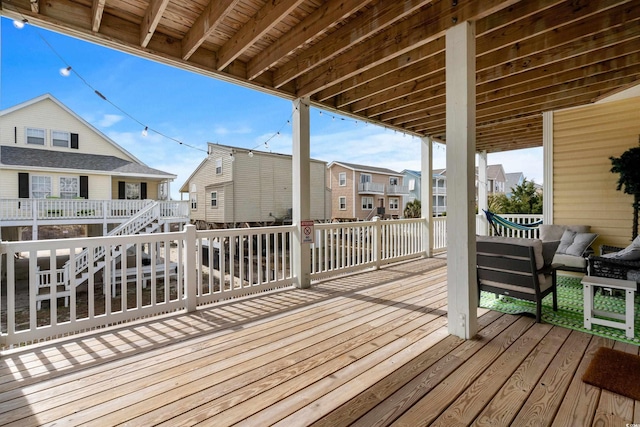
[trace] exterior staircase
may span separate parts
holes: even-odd
[[[105,259],[106,251],[104,247],[94,248],[94,252],[91,257],[89,249],[85,249],[75,257],[75,262],[67,261],[60,271],[44,271],[38,272],[38,292],[42,288],[48,288],[50,293],[55,286],[56,298],[64,297],[67,303],[70,293],[71,286],[80,286],[88,281],[90,274],[95,274],[104,269],[106,264]],[[160,204],[156,201],[149,201],[147,205],[128,220],[110,231],[106,236],[114,236],[138,234],[148,234],[153,233],[161,229],[160,214]],[[111,257],[115,266],[115,261],[125,253],[129,246],[121,250],[111,250]],[[38,293],[36,297],[38,310],[42,301],[50,299],[50,295]],[[94,263],[93,273],[89,272],[89,266],[92,259]],[[59,279],[51,281],[52,276]]]

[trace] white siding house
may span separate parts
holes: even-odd
[[[191,208],[191,219],[218,226],[232,226],[245,223],[256,224],[285,223],[291,221],[292,197],[292,157],[288,155],[257,151],[217,144],[209,143],[207,156],[196,169],[180,189],[181,193],[188,194]],[[330,219],[331,207],[330,190],[324,185],[326,181],[326,162],[311,160],[311,220],[324,221]]]

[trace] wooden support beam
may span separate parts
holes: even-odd
[[[106,0],[93,0],[92,5],[92,14],[91,12],[92,19],[92,23],[91,27],[93,32],[99,32],[100,28],[105,6]]]
[[[141,24],[140,33],[140,47],[147,47],[166,8],[170,0],[151,0]]]
[[[197,19],[187,33],[182,41],[182,59],[188,60],[207,38],[221,23],[226,17],[236,6],[240,0],[210,0],[209,4]]]

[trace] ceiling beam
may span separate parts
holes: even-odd
[[[106,0],[93,0],[92,5],[92,23],[91,27],[93,32],[98,32],[100,28]],[[36,10],[35,13],[39,13]]]
[[[253,79],[280,61],[296,49],[310,42],[319,34],[325,32],[360,9],[372,0],[330,0],[324,3],[277,40],[255,56],[247,64],[247,79]]]
[[[221,23],[239,2],[241,0],[211,0],[203,12],[198,17],[182,40],[182,59],[188,60],[207,38]]]
[[[476,20],[514,4],[517,0],[477,0],[462,2],[453,7],[447,1],[435,2],[392,27],[377,33],[372,37],[318,67],[311,70],[296,79],[297,96],[310,96],[333,85],[350,78],[359,73],[372,68],[386,61],[390,60],[443,36],[446,30],[456,22],[462,22],[470,20]]]
[[[151,39],[164,12],[170,0],[151,0],[141,24],[140,31],[140,44],[142,48],[146,47]]]
[[[303,51],[293,60],[278,69],[274,74],[274,86],[279,87],[336,56],[369,37],[409,16],[422,6],[429,4],[433,0],[409,0],[401,2],[377,0],[371,7],[367,9],[356,19],[349,22],[325,38]]]
[[[274,1],[269,1],[238,31],[219,49],[217,56],[217,69],[222,70],[241,55],[244,51],[250,47],[283,19],[299,6],[305,0],[276,0]]]

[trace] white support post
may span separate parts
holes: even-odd
[[[374,235],[373,247],[374,259],[375,263],[374,268],[376,270],[380,269],[382,261],[382,247],[383,249],[382,240],[382,224],[380,219],[377,215],[373,218],[374,224],[373,231]]]
[[[32,235],[31,239],[34,240],[38,240],[38,218],[39,204],[40,204],[38,199],[31,199],[32,201],[31,206],[32,204]]]
[[[448,287],[448,329],[451,334],[466,339],[474,337],[477,332],[477,300],[475,232],[475,124],[476,97],[475,92],[475,24],[471,22],[464,22],[448,29],[446,35],[446,132],[447,152],[446,156],[447,174],[447,223],[448,271],[447,275]]]
[[[431,257],[433,252],[433,187],[432,179],[433,173],[432,163],[433,153],[433,142],[430,136],[421,139],[421,218],[424,220],[422,238],[424,254],[425,257]]]
[[[543,224],[553,224],[554,219],[553,208],[553,139],[553,123],[554,119],[552,111],[543,112],[543,198],[544,202],[543,207]]]
[[[197,259],[200,258],[196,256],[196,229],[195,225],[188,224],[184,229],[185,237],[185,241],[184,266],[185,298],[187,311],[190,312],[196,311],[197,305]]]
[[[488,209],[488,200],[487,177],[487,167],[488,163],[486,150],[478,153],[478,198],[477,202],[478,206],[478,214],[480,217],[480,223],[482,228],[477,230],[477,234],[484,235],[489,235],[488,222],[483,211]]]
[[[292,219],[295,230],[293,234],[292,251],[293,260],[292,264],[294,281],[297,288],[310,288],[310,278],[311,260],[309,243],[302,243],[303,239],[301,221],[310,219],[310,129],[309,98],[300,98],[293,101],[293,167],[292,171],[293,205]]]

